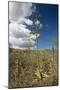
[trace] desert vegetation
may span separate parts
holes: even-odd
[[[9,88],[25,87],[29,87],[40,86],[45,86],[58,85],[58,55],[57,50],[54,50],[54,59],[53,56],[53,51],[51,50],[26,50],[14,49],[10,48],[9,51]],[[38,65],[39,62],[39,67]]]
[[[8,17],[10,17],[9,22],[9,85],[8,83],[10,89],[11,88],[27,87],[48,86],[54,86],[58,85],[58,46],[57,29],[58,29],[57,20],[58,15],[57,14],[57,6],[55,9],[55,6],[42,5],[42,6],[38,4],[34,4],[30,3],[28,6],[27,3],[14,3],[10,2],[9,7],[10,7],[9,12],[11,16]],[[41,13],[40,15],[40,11],[41,9]],[[30,9],[30,14],[29,12]],[[25,9],[24,7],[25,5]],[[26,12],[26,16],[25,14]]]

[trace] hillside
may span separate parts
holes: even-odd
[[[32,87],[37,86],[47,86],[47,85],[49,86],[54,85],[58,85],[58,57],[56,49],[54,52],[51,50],[32,50],[28,51],[30,50],[26,50],[14,49],[10,48],[9,51],[9,88],[21,87],[25,87],[34,86]]]

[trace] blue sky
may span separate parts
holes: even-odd
[[[52,47],[52,40],[56,39],[58,36],[58,5],[46,4],[35,4],[36,8],[36,12],[37,10],[39,15],[40,13],[41,16],[40,21],[43,25],[42,31],[41,29],[40,31],[40,35],[41,35],[39,39],[38,48],[43,49],[47,49]],[[30,17],[31,19],[31,16]],[[29,28],[29,27],[28,26],[28,28]],[[32,28],[31,29],[32,31]]]
[[[29,43],[31,43],[31,47],[29,48],[34,49],[36,49],[36,44],[35,39],[36,41],[36,35],[32,34],[29,34],[34,31],[36,30],[32,28],[32,26],[34,23],[33,19],[31,18],[33,13],[35,13],[32,11],[36,11],[34,12],[38,14],[37,15],[37,19],[40,14],[41,18],[38,19],[38,24],[43,25],[43,27],[39,32],[40,36],[39,38],[38,49],[48,49],[52,47],[52,43],[50,43],[54,40],[52,39],[57,39],[58,35],[58,5],[48,4],[43,4],[33,3],[29,3],[25,2],[27,3],[15,2],[9,2],[9,23],[10,21],[9,26],[9,47],[12,48],[28,49],[29,45],[30,47]],[[34,14],[35,17],[36,15],[36,14]],[[30,37],[30,42],[29,40]]]

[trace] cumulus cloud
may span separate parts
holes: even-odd
[[[9,16],[10,20],[16,21],[20,19],[19,18],[30,16],[32,13],[32,9],[31,6],[32,8],[32,3],[27,3],[23,2],[25,3],[19,2],[21,3],[17,2],[9,2]]]
[[[26,17],[31,15],[33,10],[32,10],[31,6],[32,8],[32,3],[23,3],[13,2],[9,2],[9,19],[11,23],[9,25],[9,47],[13,48],[28,49],[30,45],[28,44],[31,44],[31,49],[37,48],[35,46],[36,35],[32,34],[30,34],[31,32],[32,31],[27,28],[27,25],[32,25],[33,24],[33,20],[32,22],[31,20],[26,18]]]
[[[28,25],[32,25],[33,23],[33,21],[29,19],[24,18],[20,18],[18,21],[19,24],[23,23],[21,24],[25,24],[24,23]]]
[[[29,44],[31,43],[31,47],[34,47],[36,38],[36,35],[32,34],[29,33],[32,32],[28,29],[27,29],[25,25],[16,23],[11,23],[9,26],[9,39],[10,47],[17,48],[15,47],[20,48],[24,48],[22,49],[27,48],[30,46]]]
[[[29,45],[29,38],[18,38],[18,39],[14,37],[10,37],[10,44],[11,44],[16,47],[24,47],[22,48],[27,47],[28,49]],[[31,48],[33,46],[35,42],[31,39],[30,41],[31,45]]]
[[[29,19],[23,19],[23,23],[24,22],[28,25],[32,25],[33,23],[33,21]]]
[[[32,32],[30,30],[26,28],[26,26],[22,24],[12,23],[9,25],[9,28],[10,32],[9,30],[10,35],[11,35],[17,38],[26,37],[28,37],[30,32]]]

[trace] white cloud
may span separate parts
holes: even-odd
[[[25,24],[24,23],[28,25],[32,25],[33,23],[33,21],[29,19],[24,18],[20,18],[18,21],[19,24],[23,23],[21,24]]]
[[[31,44],[31,48],[35,43],[31,38],[30,42],[29,42],[29,38],[18,38],[18,39],[14,37],[10,37],[10,43],[14,45],[13,46],[25,47],[29,47],[29,43],[32,43]]]
[[[10,20],[16,21],[20,19],[19,18],[30,16],[32,13],[32,9],[31,6],[32,8],[32,3],[28,2],[30,3],[25,3],[19,2],[21,3],[17,2],[9,2],[9,16]]]
[[[31,31],[28,29],[27,29],[25,25],[16,23],[11,23],[9,26],[9,43],[10,47],[15,48],[17,47],[25,49],[23,48],[27,48],[26,49],[30,46],[29,44],[31,44],[31,49],[32,48],[34,47],[36,38],[36,35],[30,34]]]
[[[31,15],[33,10],[32,10],[31,6],[32,8],[32,3],[21,3],[13,2],[9,2],[9,19],[11,23],[9,25],[9,47],[13,48],[28,49],[28,48],[30,45],[28,44],[31,44],[31,48],[30,46],[31,49],[37,48],[35,46],[36,35],[32,34],[30,34],[31,30],[28,29],[26,25],[23,24],[32,25],[33,24],[33,20],[32,22],[31,20],[26,18],[26,17]]]
[[[16,23],[11,23],[9,26],[9,31],[10,35],[11,35],[17,38],[24,37],[28,37],[30,32],[32,32],[28,29],[27,29],[25,25],[21,24],[20,25]]]
[[[25,19],[24,22],[28,25],[32,25],[34,23],[29,19]]]

